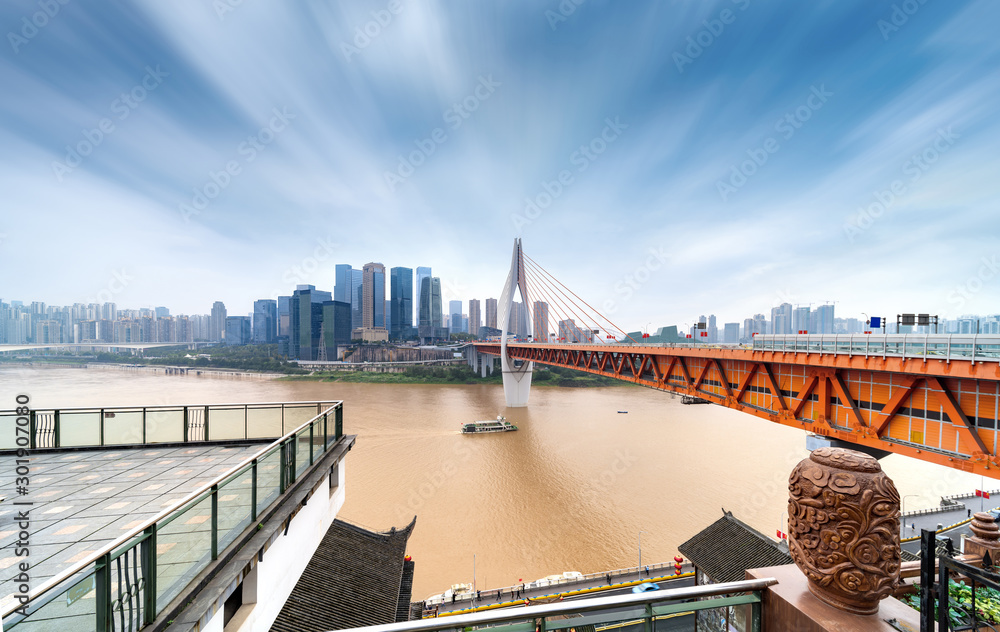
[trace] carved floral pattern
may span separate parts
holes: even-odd
[[[891,480],[883,473],[877,460],[863,453],[839,448],[819,448],[795,467],[789,479],[789,549],[793,560],[808,578],[810,590],[819,598],[840,609],[862,614],[872,614],[878,611],[879,600],[891,595],[899,580],[900,556],[899,533],[899,494]]]

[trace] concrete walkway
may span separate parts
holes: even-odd
[[[1000,490],[987,490],[991,497],[987,499],[971,494],[952,496],[942,498],[942,505],[938,508],[909,512],[901,517],[900,532],[903,550],[918,554],[920,546],[919,538],[922,529],[929,529],[951,537],[956,551],[960,549],[961,534],[971,534],[969,527],[971,515],[981,511],[989,511],[993,509],[1000,509]]]

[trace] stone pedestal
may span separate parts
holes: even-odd
[[[779,583],[764,590],[763,611],[763,630],[806,632],[898,632],[899,628],[892,627],[885,621],[895,619],[903,628],[919,632],[919,612],[891,597],[879,601],[877,613],[868,615],[855,614],[834,607],[816,597],[809,589],[807,579],[795,565],[780,566],[746,570],[746,579],[776,578]]]

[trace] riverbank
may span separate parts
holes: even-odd
[[[344,371],[316,371],[307,375],[297,375],[278,378],[283,381],[307,381],[386,384],[502,384],[501,373],[497,371],[484,378],[465,365],[447,367],[433,366],[410,366],[399,372]],[[577,387],[622,386],[629,383],[605,377],[565,368],[536,365],[532,378],[533,386]]]

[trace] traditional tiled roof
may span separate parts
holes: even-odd
[[[678,547],[679,551],[699,569],[715,583],[745,580],[745,570],[749,568],[759,568],[793,563],[791,557],[783,547],[734,517],[732,513],[724,511],[724,516]]]
[[[316,632],[396,622],[407,618],[412,586],[413,562],[404,560],[406,544],[415,523],[415,519],[404,528],[378,533],[336,519],[327,532],[271,628],[271,632]]]

